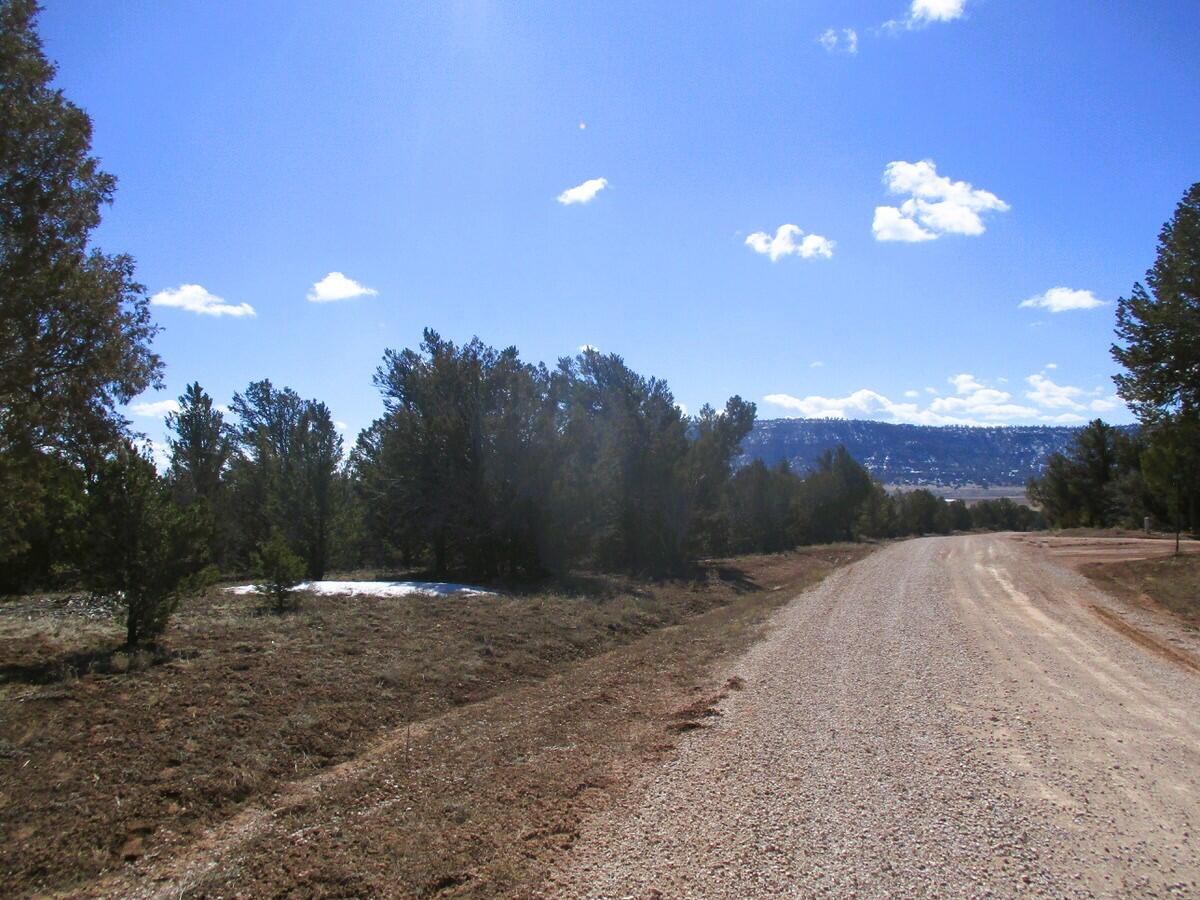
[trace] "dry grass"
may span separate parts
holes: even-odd
[[[1154,558],[1106,563],[1087,564],[1081,567],[1085,575],[1103,589],[1136,604],[1152,604],[1175,613],[1190,629],[1200,629],[1200,553],[1193,552],[1176,556],[1163,556]]]
[[[502,893],[528,881],[546,854],[556,852],[586,809],[618,797],[629,769],[669,751],[671,712],[695,700],[711,661],[749,644],[766,615],[797,591],[868,548],[836,547],[705,564],[691,580],[648,583],[595,577],[561,591],[484,598],[304,598],[299,613],[264,616],[248,599],[213,591],[184,604],[161,654],[123,659],[111,653],[122,637],[109,612],[59,598],[28,598],[0,606],[0,868],[12,894],[86,890],[107,872],[129,877],[161,863],[243,809],[298,790],[336,763],[367,766],[315,803],[299,801],[276,817],[289,835],[324,829],[323,818],[361,808],[362,798],[403,789],[407,809],[358,822],[325,841],[251,842],[244,858],[224,872],[244,891],[335,895],[466,890]],[[356,759],[371,745],[391,747],[405,722],[421,722],[398,774],[391,749],[369,765]]]

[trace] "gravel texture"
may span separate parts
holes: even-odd
[[[744,679],[744,690],[730,692],[703,728],[684,734],[671,761],[648,776],[628,807],[595,817],[547,883],[544,896],[600,897],[931,896],[1200,896],[1200,676],[1113,627],[1122,612],[1113,600],[1035,548],[1004,535],[922,539],[895,544],[832,576],[779,612],[772,635],[736,662],[727,674]],[[1194,651],[1195,638],[1180,634],[1177,644]]]

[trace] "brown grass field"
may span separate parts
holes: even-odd
[[[214,590],[183,603],[159,652],[132,657],[114,651],[123,636],[113,609],[76,596],[33,596],[0,601],[0,871],[8,895],[118,895],[168,879],[200,894],[355,896],[366,894],[509,894],[534,885],[543,860],[568,845],[582,815],[618,800],[637,766],[670,752],[672,735],[702,725],[725,686],[707,681],[714,662],[750,644],[770,612],[833,569],[868,553],[870,547],[846,545],[702,564],[691,579],[652,582],[606,577],[577,579],[555,591],[472,598],[304,598],[296,614],[266,614],[250,599]],[[353,830],[339,823],[349,813],[358,817]]]

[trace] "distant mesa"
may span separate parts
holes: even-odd
[[[394,581],[311,581],[298,584],[296,589],[322,595],[368,596],[381,597],[401,597],[413,595],[440,596],[460,595],[465,596],[486,596],[492,593],[484,589],[468,585],[440,582]],[[241,595],[259,593],[257,586],[251,584],[227,588],[228,592]]]
[[[842,445],[877,478],[886,484],[904,487],[921,486],[955,488],[998,486],[1023,486],[1029,477],[1041,474],[1049,456],[1065,449],[1079,429],[1060,426],[1004,426],[986,427],[909,425],[846,419],[777,419],[758,421],[743,443],[739,466],[758,459],[772,466],[785,459],[797,472],[811,468],[825,450]]]

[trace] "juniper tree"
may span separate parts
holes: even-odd
[[[27,525],[38,518],[45,493],[41,461],[47,454],[87,463],[96,461],[125,435],[127,424],[115,407],[160,381],[161,360],[149,349],[154,333],[144,289],[134,279],[134,265],[130,256],[106,254],[89,243],[117,184],[90,153],[91,123],[88,115],[52,86],[56,67],[45,57],[36,29],[38,6],[33,0],[0,0],[0,569],[9,570],[30,545]]]
[[[95,593],[120,594],[126,606],[127,644],[134,648],[161,635],[182,594],[195,585],[193,578],[202,567],[205,555],[200,531],[194,519],[174,503],[168,484],[158,475],[152,462],[128,441],[100,463],[88,491],[87,544],[85,582]]]

